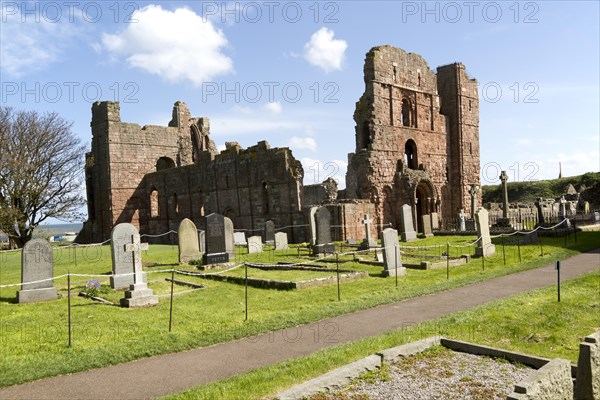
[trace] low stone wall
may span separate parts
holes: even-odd
[[[525,380],[515,385],[515,389],[507,398],[507,400],[564,400],[573,398],[573,382],[571,376],[571,363],[567,360],[557,358],[552,360],[538,370],[534,372]]]
[[[580,345],[580,349],[578,361],[577,376],[575,387],[575,400],[587,400],[600,399],[600,330],[586,337]]]

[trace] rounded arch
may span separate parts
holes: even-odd
[[[169,158],[170,157],[163,156],[158,159],[156,163],[156,170],[159,171],[171,168],[174,168],[176,165],[173,159]]]
[[[404,149],[404,159],[406,167],[410,169],[417,169],[418,165],[418,156],[417,145],[413,139],[409,139],[405,144]]]

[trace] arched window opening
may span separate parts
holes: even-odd
[[[405,164],[408,168],[413,169],[417,169],[418,164],[417,155],[417,147],[415,142],[410,138],[405,145],[405,153],[404,158]]]
[[[175,163],[171,158],[167,157],[162,157],[160,158],[159,158],[156,164],[156,170],[159,171],[175,167]]]
[[[150,195],[150,214],[151,218],[157,218],[159,215],[159,204],[158,200],[159,196],[158,195],[158,191],[154,188],[153,188]]]

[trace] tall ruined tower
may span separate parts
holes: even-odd
[[[480,185],[479,111],[478,88],[477,81],[467,75],[464,64],[456,63],[437,68],[438,90],[441,100],[441,113],[446,115],[447,123],[448,183],[449,192],[446,200],[448,209],[452,212],[457,212],[460,208],[464,208],[466,212],[470,214],[470,196],[467,190],[473,185]]]
[[[347,197],[367,199],[374,203],[379,224],[389,224],[400,229],[401,204],[411,204],[415,226],[422,231],[422,216],[436,212],[447,218],[454,217],[460,208],[469,209],[468,192],[469,185],[479,183],[478,109],[477,82],[468,78],[462,65],[456,64],[440,68],[437,76],[421,56],[389,46],[379,46],[371,49],[366,55],[364,71],[365,91],[356,105],[354,116],[356,123],[356,151],[350,155],[346,184]]]

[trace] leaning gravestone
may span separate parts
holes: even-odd
[[[198,236],[198,232],[195,224],[189,219],[186,218],[181,221],[178,231],[179,264],[183,264],[195,259],[200,259],[202,255],[200,251]]]
[[[21,290],[17,291],[17,303],[24,303],[53,300],[57,300],[57,292],[53,285],[53,254],[51,245],[46,241],[42,239],[32,239],[26,243],[22,251],[21,259],[22,274],[21,272],[22,281]],[[26,282],[37,282],[29,284]]]
[[[158,297],[153,295],[153,290],[148,288],[146,281],[146,276],[142,269],[142,262],[141,255],[142,245],[140,241],[140,236],[135,226],[128,223],[122,223],[114,227],[111,236],[112,239],[111,244],[113,252],[113,271],[115,268],[115,257],[121,257],[119,261],[122,271],[128,271],[126,277],[130,277],[132,282],[124,293],[124,298],[120,299],[121,306],[129,308],[149,306],[158,304]]]
[[[110,284],[113,289],[121,289],[126,288],[135,283],[133,274],[134,254],[130,251],[126,250],[126,246],[132,243],[132,239],[135,235],[139,236],[137,228],[131,224],[127,223],[122,223],[115,226],[111,233],[112,270],[112,275],[110,278]],[[141,281],[146,282],[146,278],[145,273],[141,272]]]
[[[398,243],[398,234],[397,230],[390,228],[386,228],[381,233],[381,238],[383,250],[383,257],[384,267],[383,276],[387,277],[394,276],[402,276],[406,275],[406,268],[402,266],[400,251]]]
[[[246,239],[245,234],[244,232],[234,232],[234,244],[237,245],[246,245],[247,243]]]
[[[274,222],[270,220],[269,220],[265,222],[264,233],[265,243],[269,245],[273,245],[275,238],[274,239],[275,229]]]
[[[422,220],[423,234],[427,237],[433,237],[431,220],[431,215],[427,214],[426,214],[422,216]]]
[[[319,208],[320,207],[311,207],[309,210],[309,216],[310,238],[310,243],[311,245],[315,245],[316,241],[316,216],[315,218],[316,213]]]
[[[315,245],[313,247],[313,252],[316,254],[330,253],[334,253],[335,249],[335,245],[331,242],[330,217],[330,213],[327,208],[323,206],[324,207],[319,207],[315,215],[316,237]]]
[[[262,237],[260,236],[253,236],[249,237],[247,242],[248,250],[248,254],[260,253],[263,251],[262,242]]]
[[[226,250],[229,255],[230,260],[235,258],[235,247],[234,230],[234,226],[232,220],[227,217],[224,217],[224,230],[226,242]]]
[[[287,233],[283,232],[278,232],[274,234],[275,242],[275,250],[285,250],[289,249]]]
[[[401,208],[401,219],[403,232],[401,234],[401,241],[406,242],[412,241],[417,239],[417,235],[413,225],[412,210],[411,206],[407,204],[403,204]]]
[[[222,215],[213,213],[206,216],[205,246],[204,263],[206,264],[225,263],[229,261],[229,254],[227,253],[225,229],[225,217]]]
[[[431,224],[432,230],[438,230],[439,228],[439,220],[438,213],[435,212],[431,214]]]
[[[489,216],[488,211],[484,208],[480,208],[475,214],[475,222],[477,234],[480,239],[478,242],[478,245],[475,250],[475,255],[485,257],[490,256],[495,254],[495,245],[491,241],[489,227]]]

